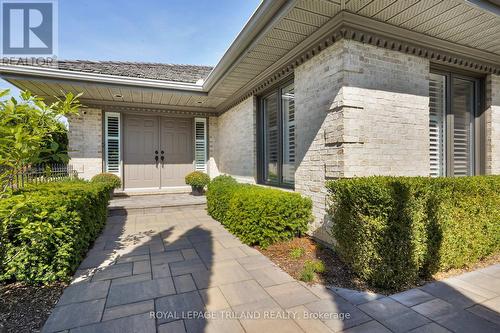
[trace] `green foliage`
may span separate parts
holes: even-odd
[[[47,141],[40,154],[39,159],[45,163],[49,164],[56,163],[66,163],[69,161],[68,150],[68,131],[63,123],[58,122],[56,125],[58,129],[50,135],[52,141]]]
[[[190,185],[190,186],[199,188],[203,188],[209,184],[210,182],[210,177],[206,174],[197,170],[186,175],[185,180],[186,184]]]
[[[66,130],[60,123],[58,119],[62,116],[76,114],[80,105],[77,99],[80,95],[67,94],[64,99],[60,99],[49,105],[45,104],[43,99],[32,95],[28,92],[22,92],[19,101],[12,97],[8,99],[9,90],[2,90],[0,94],[0,162],[0,183],[2,187],[2,192],[5,192],[11,178],[25,168],[31,165],[50,161],[67,162],[67,156],[60,144],[60,137]]]
[[[81,181],[68,181],[30,186],[23,190],[16,193],[0,202],[0,220],[6,229],[4,242],[6,255],[2,262],[3,269],[0,273],[0,279],[8,281],[22,281],[28,283],[47,283],[55,281],[67,281],[78,266],[89,247],[102,229],[106,220],[110,185],[103,183],[92,183]]]
[[[207,195],[206,194],[207,202],[207,210],[210,216],[212,216],[215,220],[223,222],[224,218],[229,206],[229,202],[232,196],[232,194],[238,185],[235,179],[230,176],[222,175],[217,177],[216,177],[208,184]]]
[[[305,249],[300,247],[296,247],[298,248],[293,248],[290,252],[290,257],[293,259],[298,259],[302,257],[305,253]]]
[[[258,245],[265,247],[277,241],[287,240],[302,234],[307,230],[307,225],[311,218],[312,203],[310,199],[301,197],[299,194],[280,190],[245,184],[238,184],[229,177],[218,178],[209,184],[207,195],[208,212],[212,217],[220,222],[230,231],[237,236],[245,243],[251,245]]]
[[[310,282],[314,279],[315,275],[314,271],[310,269],[305,269],[305,268],[301,271],[300,276],[300,280],[306,282]]]
[[[98,182],[105,183],[109,184],[110,187],[114,189],[122,187],[121,186],[121,179],[117,175],[109,173],[101,173],[92,177],[91,182]]]
[[[464,267],[500,250],[500,176],[475,176],[458,178],[390,177],[372,177],[336,180],[328,183],[331,205],[329,211],[332,221],[332,235],[337,240],[336,249],[340,256],[359,276],[375,286],[391,289],[398,289],[415,283],[421,277],[452,268]]]
[[[314,278],[316,273],[322,273],[326,270],[325,269],[324,263],[318,260],[314,261],[307,260],[309,261],[306,261],[302,270],[300,274],[300,279],[305,282],[311,282]]]

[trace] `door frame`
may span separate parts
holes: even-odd
[[[127,135],[125,132],[125,118],[130,115],[149,117],[155,117],[159,120],[157,121],[158,139],[158,144],[161,145],[161,118],[186,118],[191,120],[192,128],[194,124],[195,115],[182,115],[156,114],[149,112],[139,112],[141,111],[125,112],[110,111],[108,112],[120,113],[121,120],[120,125],[120,149],[122,153],[121,156],[120,166],[122,183],[122,190],[153,190],[170,189],[183,188],[188,186],[162,186],[161,171],[158,173],[159,181],[159,187],[127,188],[125,178],[125,163],[126,165],[125,156],[125,136]],[[193,172],[194,168],[195,151],[194,147],[195,143],[195,137],[194,128],[191,130],[191,141],[192,149],[191,153],[193,160]],[[103,131],[105,125],[103,121]],[[161,161],[157,164],[160,165]]]

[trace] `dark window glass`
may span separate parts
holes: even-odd
[[[465,176],[474,174],[474,120],[476,112],[477,89],[478,80],[444,72],[442,73],[431,73],[429,91],[429,121],[430,175],[434,177],[441,176]]]
[[[264,127],[264,147],[265,157],[264,155],[265,164],[264,173],[266,182],[273,183],[278,183],[278,157],[279,153],[278,146],[278,140],[279,136],[278,127],[278,108],[276,94],[273,94],[263,99]]]
[[[295,118],[294,87],[293,83],[275,89],[273,92],[261,99],[260,121],[261,131],[261,152],[259,152],[262,173],[260,180],[267,184],[288,187],[293,187],[294,183],[295,165]]]

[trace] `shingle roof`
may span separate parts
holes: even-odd
[[[191,83],[195,83],[200,79],[205,79],[213,67],[208,66],[168,64],[155,63],[122,62],[114,61],[97,61],[75,60],[59,60],[57,64],[59,69],[64,70],[102,74],[152,79]]]

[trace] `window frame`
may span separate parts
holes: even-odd
[[[471,158],[470,171],[470,176],[476,175],[484,173],[484,158],[485,150],[483,136],[484,138],[484,117],[482,116],[484,111],[484,77],[477,73],[472,73],[455,69],[451,69],[440,66],[431,66],[430,73],[445,76],[445,98],[444,147],[444,177],[454,177],[452,168],[453,160],[453,136],[454,114],[452,113],[453,79],[459,79],[472,82],[474,83],[474,91],[473,108],[471,111],[471,118],[469,126],[470,130],[470,139],[469,146]]]
[[[295,186],[295,178],[293,184],[283,182],[283,166],[284,142],[283,138],[284,130],[284,117],[282,98],[282,90],[295,82],[292,77],[281,81],[273,86],[263,94],[257,98],[257,170],[257,182],[260,184],[294,190]],[[278,168],[278,182],[270,182],[266,180],[266,142],[265,138],[266,134],[265,128],[264,103],[265,99],[276,93],[278,140],[278,157],[277,162]]]

